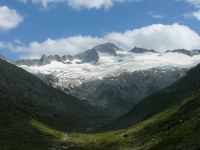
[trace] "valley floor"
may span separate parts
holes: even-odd
[[[32,125],[41,131],[54,136],[52,140],[56,141],[57,145],[51,148],[57,149],[84,150],[131,150],[158,150],[163,149],[172,150],[176,149],[185,150],[199,150],[200,148],[200,89],[190,96],[186,98],[178,105],[164,111],[160,113],[145,121],[141,122],[126,129],[118,131],[104,133],[88,134],[69,134],[57,131],[41,123],[34,120],[30,121]]]

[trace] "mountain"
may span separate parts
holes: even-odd
[[[180,79],[171,85],[151,95],[137,103],[130,111],[111,123],[112,119],[104,110],[88,105],[87,100],[82,101],[59,90],[47,85],[36,77],[22,69],[1,59],[0,60],[0,115],[1,119],[0,124],[0,146],[2,150],[15,149],[67,149],[72,150],[91,149],[102,150],[109,149],[113,150],[124,149],[140,149],[149,150],[162,149],[171,150],[175,149],[186,150],[191,150],[200,148],[200,86],[200,64],[190,70]],[[146,69],[142,71],[134,71],[131,73],[140,72],[136,81],[140,79],[141,75],[145,71],[156,73],[163,73],[167,74],[174,70],[183,70],[183,68],[169,68],[168,73],[165,68],[160,68],[160,72],[157,67],[152,69]],[[179,63],[183,66],[194,65],[194,60],[198,58],[198,55],[192,57],[178,54],[179,58]],[[148,66],[150,61],[149,59],[161,57],[163,62],[163,56],[157,54],[152,57],[148,52]],[[177,57],[177,53],[162,54],[166,57],[168,55]],[[182,56],[184,59],[184,63],[180,62]],[[121,101],[116,106],[122,105]],[[144,53],[140,56],[144,59]],[[128,77],[124,76],[123,81]],[[92,133],[94,131],[102,133]],[[145,72],[145,76],[149,74]],[[131,78],[128,82],[132,81]],[[84,134],[89,132],[90,134]]]
[[[5,57],[0,54],[0,59],[2,59],[12,64],[14,64],[14,62],[5,58]]]
[[[143,48],[135,47],[131,50],[130,51],[130,52],[137,53],[143,53],[150,52],[157,53],[153,50],[148,50]]]
[[[130,110],[130,111],[122,116],[118,119],[106,126],[105,129],[117,130],[121,129],[126,128],[133,125],[148,119],[155,115],[164,111],[168,109],[172,109],[174,107],[172,106],[181,105],[182,101],[189,98],[193,98],[195,103],[199,100],[194,96],[194,92],[199,98],[200,80],[200,64],[194,68],[187,72],[187,74],[176,82],[170,86],[151,95],[144,99]],[[199,107],[198,105],[193,108]]]
[[[170,52],[175,53],[180,53],[193,57],[191,56],[200,55],[200,50],[194,50],[190,51],[183,49],[178,49],[171,51],[169,50],[164,53],[168,53]]]
[[[49,149],[49,145],[52,149],[55,146],[56,142],[52,140],[54,137],[44,133],[45,132],[41,132],[33,126],[33,123],[37,123],[37,125],[44,124],[55,129],[63,132],[72,133],[76,132],[81,133],[85,133],[89,131],[93,127],[104,124],[108,122],[110,117],[106,115],[103,111],[97,109],[87,103],[67,94],[62,91],[46,85],[46,84],[36,77],[22,69],[14,65],[9,63],[2,59],[0,59],[0,118],[1,116],[0,125],[0,146],[2,150],[5,149]]]
[[[107,53],[111,55],[116,56],[117,54],[116,50],[117,51],[121,51],[121,49],[116,46],[115,45],[110,43],[105,43],[107,44],[102,44],[84,52],[76,55],[74,56],[68,55],[60,57],[57,55],[51,56],[53,55],[51,55],[47,57],[44,55],[42,56],[40,60],[34,59],[35,60],[28,59],[30,60],[19,60],[15,62],[16,64],[17,65],[22,66],[20,65],[33,66],[43,66],[49,64],[54,61],[60,62],[64,64],[72,64],[73,62],[78,60],[79,61],[75,63],[77,63],[82,62],[80,63],[92,62],[95,64],[98,62],[99,58],[98,52],[105,53]]]
[[[32,121],[33,126],[35,127],[44,134],[49,134],[50,138],[52,135],[56,141],[52,142],[52,148],[48,147],[50,149],[89,150],[93,149],[98,150],[103,150],[107,149],[112,150],[128,149],[149,150],[189,150],[198,150],[200,147],[200,76],[200,64],[188,72],[185,76],[170,86],[149,96],[133,107],[131,111],[124,115],[119,119],[97,130],[97,133],[87,134],[66,133],[42,123],[38,123],[37,121]],[[33,144],[38,145],[38,141]],[[130,126],[127,129],[126,126]]]
[[[17,65],[38,77],[48,85],[60,89],[65,92],[80,99],[85,101],[94,107],[99,108],[116,118],[129,111],[136,104],[149,95],[170,85],[185,75],[188,70],[200,62],[200,55],[196,55],[192,57],[185,55],[181,55],[177,52],[157,53],[152,50],[148,50],[136,47],[129,52],[123,51],[112,43],[107,43],[96,46],[93,48],[82,53],[72,56],[64,56],[60,57],[56,55],[54,56],[42,56],[42,58],[38,60],[20,60],[16,62]]]

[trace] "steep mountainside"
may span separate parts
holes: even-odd
[[[180,102],[182,102],[184,98],[187,98],[194,97],[193,92],[197,91],[195,94],[199,95],[200,83],[200,64],[194,68],[189,71],[185,76],[176,82],[172,85],[147,97],[135,106],[127,113],[115,121],[104,127],[104,130],[117,130],[129,127],[130,126],[145,120],[167,109],[171,108],[176,105],[180,104]],[[198,105],[193,107],[195,108],[199,106]],[[194,99],[199,101],[199,97],[198,99]]]
[[[12,64],[16,64],[12,61],[7,59],[1,55],[0,54],[0,59],[2,59]]]
[[[136,47],[129,52],[123,51],[112,43],[107,43],[96,46],[92,49],[76,55],[74,56],[64,56],[60,57],[56,55],[54,56],[44,56],[39,60],[20,60],[16,62],[16,64],[35,75],[45,82],[46,84],[64,91],[69,94],[87,102],[94,107],[100,108],[112,115],[116,118],[130,110],[131,108],[141,100],[151,94],[170,85],[185,75],[188,70],[200,62],[200,55],[187,55],[175,51],[164,53],[158,53],[152,50],[148,50]]]
[[[96,127],[97,125],[101,125],[110,120],[106,120],[108,116],[101,111],[88,104],[84,101],[82,101],[59,90],[48,86],[36,77],[20,68],[5,61],[0,59],[0,116],[0,149],[49,149],[48,146],[52,146],[56,143],[49,140],[53,137],[41,132],[37,130],[33,127],[31,122],[36,121],[47,125],[53,128],[58,130],[63,131],[70,133],[77,132],[87,132],[89,128]]]

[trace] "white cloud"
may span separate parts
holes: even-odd
[[[85,8],[90,9],[94,8],[98,9],[102,7],[106,7],[104,8],[107,9],[111,7],[117,2],[122,2],[120,3],[124,2],[129,1],[129,2],[136,1],[138,2],[142,0],[32,0],[33,3],[40,3],[44,6],[43,7],[47,8],[48,4],[51,3],[65,3],[74,9],[79,10]]]
[[[200,8],[200,0],[174,0],[180,2],[181,1],[185,1],[190,4],[197,8]]]
[[[200,9],[198,12],[194,12],[193,15],[193,16],[197,18],[197,20],[199,20],[200,22]]]
[[[163,18],[165,16],[155,14],[155,13],[151,11],[147,13],[149,14],[154,18]]]
[[[96,45],[108,42],[114,43],[124,50],[129,50],[136,46],[142,48],[153,49],[160,52],[163,52],[167,50],[179,49],[182,48],[190,50],[195,49],[200,49],[200,37],[197,33],[186,26],[175,23],[176,24],[170,25],[154,24],[149,26],[140,28],[141,29],[128,30],[124,33],[114,32],[106,34],[103,38],[87,36],[76,36],[67,38],[55,39],[57,40],[48,39],[42,43],[34,42],[30,43],[28,47],[24,46],[13,46],[12,44],[8,44],[9,49],[14,52],[22,54],[20,58],[40,58],[43,54],[48,55],[66,55],[70,54],[73,55],[82,52],[91,48]]]
[[[19,23],[23,21],[23,17],[19,15],[15,9],[10,9],[6,6],[2,6],[1,8],[0,6],[0,28],[2,31],[9,30],[16,27]]]
[[[151,17],[156,18],[163,18],[163,16],[161,15],[154,15]]]
[[[18,0],[18,1],[23,3],[27,3],[27,0]]]
[[[106,40],[101,38],[88,36],[82,37],[84,36],[73,36],[75,37],[63,38],[54,40],[50,39],[50,38],[45,41],[42,43],[34,42],[30,43],[28,47],[24,46],[16,46],[16,47],[11,44],[8,44],[8,48],[12,51],[18,53],[25,53],[25,55],[21,55],[21,58],[40,58],[43,54],[48,55],[56,55],[54,54],[62,55],[71,54],[69,55],[74,55],[81,52],[91,48],[99,44],[107,42]]]
[[[189,27],[175,23],[175,24],[171,25],[167,25],[157,24],[152,25],[138,29],[132,30],[128,30],[124,33],[111,33],[105,36],[106,39],[121,46],[125,49],[130,49],[136,46],[149,49],[153,49],[157,51],[162,52],[168,50],[170,50],[182,48],[186,49],[191,50],[191,49],[200,48],[200,36],[194,31],[189,28]]]
[[[191,13],[187,12],[189,13],[184,14],[184,17],[194,17],[198,20],[200,21],[200,9],[199,11]]]
[[[150,11],[151,12],[147,12],[150,14],[154,14],[154,12]]]
[[[0,41],[0,49],[7,47],[5,45],[5,43]]]
[[[187,2],[193,5],[197,8],[200,8],[200,0],[184,0]]]
[[[13,42],[15,42],[16,44],[25,45],[18,39],[14,39]]]

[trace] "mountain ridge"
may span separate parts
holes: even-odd
[[[101,44],[96,46],[91,49],[85,51],[81,53],[74,55],[75,56],[67,55],[62,56],[56,55],[52,56],[52,55],[47,56],[43,55],[40,59],[27,59],[17,60],[16,62],[12,62],[20,66],[25,65],[30,67],[31,66],[41,66],[49,64],[53,61],[61,62],[64,64],[71,64],[71,60],[72,61],[77,59],[81,61],[76,63],[80,63],[93,62],[94,65],[97,65],[100,58],[98,54],[98,52],[105,53],[107,53],[114,56],[118,56],[117,51],[123,51],[115,45],[111,43],[107,42],[109,43]],[[163,53],[181,53],[186,55],[192,57],[196,55],[200,55],[200,50],[193,50],[191,51],[183,49],[177,49],[173,50],[168,50]],[[148,53],[146,52],[155,53],[160,53],[153,50],[149,50],[144,48],[134,47],[134,48],[129,51],[129,52],[136,53]]]
[[[136,104],[149,95],[170,85],[185,75],[187,71],[199,62],[200,62],[200,55],[195,55],[192,57],[189,55],[185,55],[187,51],[176,51],[164,53],[158,53],[154,51],[136,47],[129,52],[123,51],[115,45],[111,43],[106,43],[94,47],[91,49],[73,56],[63,56],[61,57],[57,55],[46,57],[44,54],[40,60],[23,60],[17,61],[19,66],[38,77],[49,86],[59,89],[86,102],[91,105],[106,112],[116,118],[127,112]],[[179,53],[185,53],[184,55],[180,55]]]
[[[53,61],[56,61],[61,62],[65,64],[70,64],[70,61],[71,61],[78,59],[82,61],[82,63],[94,61],[94,65],[98,63],[99,57],[98,52],[108,53],[109,54],[115,56],[117,55],[116,51],[122,51],[122,50],[113,44],[109,43],[105,43],[94,47],[93,48],[78,54],[73,56],[69,55],[65,55],[61,57],[58,55],[51,56],[53,55],[51,55],[47,57],[44,55],[40,58],[42,59],[38,59],[30,60],[32,59],[23,60],[19,60],[15,62],[17,66],[18,64],[19,66],[23,65],[30,66],[34,66],[36,65],[41,66],[49,64]],[[65,62],[68,61],[69,61],[69,62]]]

